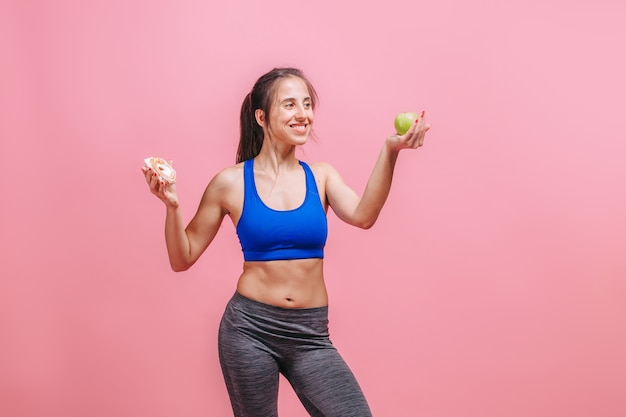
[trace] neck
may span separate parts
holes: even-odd
[[[255,159],[255,167],[262,169],[268,169],[276,173],[282,170],[294,167],[299,166],[298,160],[295,156],[296,145],[289,145],[273,142],[270,138],[266,137],[259,153]]]

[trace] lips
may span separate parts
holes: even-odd
[[[294,130],[298,133],[304,133],[306,132],[309,125],[307,124],[292,124],[288,126],[293,130]]]

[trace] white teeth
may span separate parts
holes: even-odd
[[[307,126],[308,125],[290,125],[291,128],[299,131],[303,131],[306,130]]]

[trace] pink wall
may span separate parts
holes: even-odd
[[[257,77],[274,66],[293,65],[305,69],[321,95],[316,121],[317,140],[303,148],[303,159],[331,161],[360,192],[397,111],[425,109],[433,126],[424,148],[401,155],[391,197],[377,225],[369,232],[350,228],[332,216],[326,263],[331,302],[331,335],[357,375],[376,416],[481,417],[623,416],[626,412],[626,302],[626,175],[624,21],[626,6],[615,0],[482,2],[398,0],[375,3],[328,1],[237,2],[128,0],[76,1],[4,1],[0,6],[0,148],[4,181],[0,209],[0,416],[44,417],[227,416],[230,410],[216,355],[216,330],[223,307],[233,291],[242,260],[232,225],[226,221],[213,246],[190,272],[175,274],[168,269],[163,237],[164,207],[149,193],[139,171],[142,158],[155,154],[175,160],[186,219],[193,214],[205,185],[217,171],[235,160],[239,103]],[[282,416],[306,416],[290,389],[281,393]]]

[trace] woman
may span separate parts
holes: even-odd
[[[330,206],[339,218],[349,224],[366,229],[374,224],[389,193],[394,166],[400,149],[422,147],[426,131],[431,127],[420,116],[405,135],[392,135],[387,138],[362,196],[358,195],[346,185],[336,170],[327,163],[306,164],[295,157],[296,146],[305,144],[311,132],[317,98],[314,88],[299,70],[292,68],[276,68],[259,78],[244,100],[241,110],[241,132],[236,164],[221,171],[208,184],[195,215],[185,229],[174,184],[163,183],[150,168],[142,168],[150,189],[166,206],[166,246],[173,271],[184,271],[191,267],[213,240],[224,217],[228,215],[235,226],[243,250],[244,264],[234,295],[227,306],[219,329],[219,357],[235,417],[277,417],[277,405],[279,372],[286,377],[311,416],[361,417],[371,416],[371,412],[355,378],[330,341],[328,331],[328,299],[323,276],[324,247],[327,235],[326,211]]]

